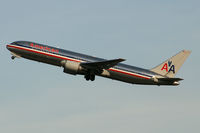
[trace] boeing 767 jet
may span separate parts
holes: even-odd
[[[28,59],[45,63],[57,66],[64,67],[63,72],[74,75],[83,75],[88,82],[89,80],[94,81],[96,76],[100,76],[121,81],[134,84],[151,85],[179,85],[179,81],[184,79],[174,77],[178,71],[189,55],[190,55],[191,51],[183,50],[174,56],[168,59],[159,65],[149,70],[121,63],[126,60],[120,58],[116,59],[108,60],[87,55],[74,52],[58,48],[45,45],[32,42],[24,41],[16,41],[6,46],[9,51],[11,52],[12,56],[11,58],[13,59],[17,57],[22,57]]]

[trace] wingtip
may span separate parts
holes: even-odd
[[[127,59],[119,58],[120,61],[125,61]]]

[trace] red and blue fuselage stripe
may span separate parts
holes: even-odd
[[[72,61],[77,62],[84,62],[88,60],[84,60],[76,59],[75,57],[63,55],[60,55],[58,51],[54,50],[50,51],[45,50],[37,49],[31,47],[18,45],[10,44],[8,44],[7,47],[23,50],[35,53],[44,55],[57,58],[59,59]],[[119,73],[125,74],[131,76],[132,76],[139,78],[146,79],[150,79],[153,77],[150,75],[139,73],[139,74],[135,72],[132,72],[125,70],[113,67],[113,68],[108,69],[108,70]]]

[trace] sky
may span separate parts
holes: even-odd
[[[174,132],[179,133],[200,132],[200,102],[199,73],[200,63],[199,59],[200,39],[200,2],[197,0],[170,0],[166,1],[158,0],[103,0],[99,1],[93,0],[25,0],[0,0],[0,59],[1,63],[0,76],[0,132],[7,133],[45,133],[43,132],[54,133],[56,132],[63,133],[69,132],[74,133],[119,133],[123,132],[128,133],[165,133]],[[97,76],[95,82],[86,82],[83,76],[74,76],[63,73],[63,68],[53,66],[24,59],[19,59],[11,60],[10,52],[5,48],[6,44],[20,40],[31,41],[108,59],[123,58],[127,60],[124,63],[149,69],[159,64],[163,61],[184,49],[192,50],[192,53],[176,76],[184,79],[179,86],[174,87],[164,86],[153,86],[135,85],[98,77]]]

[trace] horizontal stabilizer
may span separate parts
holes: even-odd
[[[184,80],[180,78],[158,78],[158,80],[163,81],[168,81],[171,82]]]

